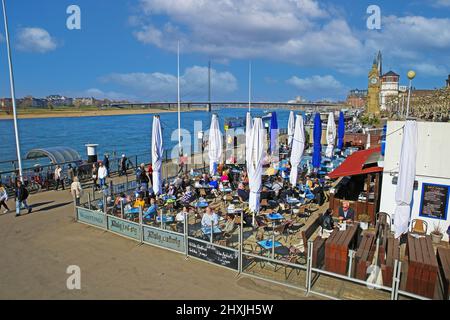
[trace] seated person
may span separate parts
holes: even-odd
[[[238,187],[237,194],[241,202],[247,202],[249,199],[249,193],[245,188],[243,183],[240,183]]]
[[[125,205],[127,202],[127,198],[124,193],[122,193],[118,196],[117,196],[114,202],[114,206],[118,208],[122,207],[121,206],[121,202],[122,203]]]
[[[276,197],[278,197],[280,193],[280,189],[281,191],[283,188],[283,181],[281,177],[278,177],[274,182],[272,185],[272,191],[274,192]]]
[[[172,184],[170,184],[167,190],[166,194],[169,196],[173,196],[175,195],[176,197],[176,190],[174,185]]]
[[[311,190],[313,187],[313,182],[309,176],[306,176],[306,178],[305,187],[309,188]]]
[[[208,175],[209,174],[204,173],[202,176],[202,177],[199,182],[200,184],[200,185],[204,186],[209,185],[210,181],[210,179]]]
[[[133,208],[139,208],[139,207],[143,209],[145,205],[145,200],[144,202],[142,194],[139,194],[139,195],[135,202],[134,203]]]
[[[320,225],[322,229],[322,233],[321,236],[324,237],[328,237],[330,233],[334,230],[334,222],[332,216],[332,211],[331,209],[327,209],[320,219]]]
[[[206,210],[205,214],[203,215],[201,223],[202,227],[206,227],[206,228],[210,227],[214,224],[216,227],[218,224],[218,217],[216,213],[209,207],[207,207]]]
[[[216,177],[213,177],[212,181],[209,182],[209,185],[214,189],[218,189],[219,185],[219,184]]]
[[[228,170],[224,170],[222,175],[221,178],[221,182],[228,182],[229,180]]]
[[[263,187],[262,191],[260,195],[260,200],[267,200],[268,203],[271,209],[275,208],[278,204],[276,200],[275,202],[274,196],[274,192],[269,190],[267,187]]]
[[[195,200],[195,196],[193,192],[192,191],[190,186],[187,186],[186,188],[186,192],[184,194],[181,199],[181,203],[186,204],[188,204]]]
[[[183,181],[181,173],[180,175],[178,175],[175,179],[173,183],[175,188],[178,189],[180,189],[182,187]]]
[[[343,201],[342,205],[343,206],[339,208],[339,219],[342,223],[342,221],[350,222],[354,221],[355,215],[354,209],[350,208],[350,203],[347,201]]]
[[[151,198],[150,201],[150,206],[146,211],[144,215],[145,218],[150,220],[150,219],[154,218],[157,214],[158,207],[154,198]]]
[[[186,215],[187,217],[189,213],[188,206],[183,206],[183,207],[182,211],[178,212],[175,218],[176,222],[179,222],[184,223]]]
[[[231,236],[232,232],[233,233],[235,226],[235,215],[233,214],[228,214],[227,216],[225,225],[222,227],[222,231],[223,231],[225,236]]]

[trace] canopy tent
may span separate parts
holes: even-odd
[[[264,155],[264,150],[265,132],[261,118],[255,118],[252,130],[251,141],[250,145],[251,147],[251,152],[249,170],[249,184],[250,190],[249,207],[251,212],[255,213],[259,211],[260,205],[260,195],[262,184],[263,161]],[[252,216],[255,217],[255,214]]]
[[[327,147],[325,155],[329,158],[332,158],[336,139],[336,126],[335,121],[334,114],[335,113],[331,112],[329,114],[327,126],[327,133],[326,131],[327,137]]]
[[[163,152],[163,146],[162,133],[160,121],[160,117],[155,115],[153,119],[152,134],[152,143],[151,147],[152,153],[152,159],[153,175],[152,173],[153,181],[153,190],[155,194],[160,194],[162,190],[161,185],[161,172]]]
[[[209,151],[208,151],[210,163],[210,174],[214,176],[217,172],[217,167],[222,155],[223,151],[223,147],[222,134],[220,130],[218,118],[217,114],[213,114],[211,124],[209,135]]]
[[[334,179],[339,177],[352,176],[372,173],[381,172],[383,171],[383,168],[378,166],[378,160],[380,157],[381,147],[371,149],[359,151],[354,153],[346,158],[344,162],[341,163],[341,165],[329,174],[328,173],[329,178]]]
[[[338,139],[337,148],[341,150],[343,150],[342,149],[344,145],[345,127],[345,122],[344,113],[341,111],[339,115],[338,130]]]
[[[321,143],[322,133],[322,125],[321,120],[320,113],[316,113],[314,121],[313,138],[314,138],[313,145],[313,167],[316,168],[320,168],[321,164],[321,157],[322,147]]]
[[[288,147],[291,148],[292,148],[292,144],[294,136],[295,126],[296,121],[295,116],[293,111],[290,111],[288,123]]]
[[[302,115],[297,115],[296,118],[295,129],[293,139],[291,157],[291,163],[290,182],[292,186],[296,186],[298,174],[298,167],[301,161],[301,158],[304,152],[305,140],[303,117]]]
[[[30,160],[34,159],[45,158],[45,157],[49,158],[52,164],[57,164],[72,163],[82,161],[81,157],[78,152],[73,149],[69,147],[51,147],[48,148],[33,149],[26,154],[26,160]]]
[[[407,232],[410,218],[411,207],[410,206],[412,201],[414,189],[414,184],[416,172],[416,165],[417,149],[418,135],[417,124],[415,120],[408,120],[405,125],[403,135],[399,166],[398,181],[395,195],[396,207],[394,215],[394,222],[395,238],[399,238],[403,234]]]

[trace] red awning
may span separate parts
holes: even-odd
[[[372,173],[378,172],[382,172],[384,168],[376,166],[371,166],[367,163],[369,159],[373,159],[376,158],[376,153],[381,154],[381,147],[371,149],[359,151],[354,153],[347,158],[341,165],[328,175],[332,179],[339,178],[337,177],[351,176]]]

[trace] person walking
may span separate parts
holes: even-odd
[[[92,168],[92,172],[93,186],[94,190],[96,190],[98,185],[97,186],[98,172],[97,164],[95,163],[93,163]]]
[[[74,169],[73,169],[71,164],[69,164],[68,167],[67,172],[67,176],[69,180],[70,183],[72,183],[75,176],[75,174]]]
[[[110,177],[110,168],[109,155],[107,154],[104,155],[103,163],[107,171],[107,177]]]
[[[125,154],[122,154],[122,156],[120,160],[120,172],[119,176],[126,175],[127,175],[127,164],[128,160]]]
[[[28,191],[25,187],[20,180],[18,180],[16,186],[15,192],[16,202],[16,217],[20,216],[21,207],[24,206],[28,211],[29,215],[32,211],[32,207],[28,205],[27,200],[29,195]]]
[[[78,177],[74,177],[73,181],[71,185],[71,193],[74,199],[77,206],[81,205],[80,204],[80,200],[82,193],[83,190],[82,189],[81,183],[79,181]]]
[[[3,213],[5,214],[9,212],[9,209],[6,203],[8,200],[8,194],[4,186],[0,181],[0,210],[2,206],[6,209],[5,210]]]
[[[59,187],[60,183],[62,187],[62,190],[65,190],[64,183],[62,175],[62,168],[58,165],[57,165],[54,173],[55,185],[56,185],[55,190],[57,191]]]
[[[106,168],[102,162],[100,162],[99,165],[98,172],[98,176],[101,190],[106,184],[106,178],[108,174],[108,172]]]

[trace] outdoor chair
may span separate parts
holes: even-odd
[[[419,219],[413,219],[411,223],[411,233],[419,235],[426,235],[427,233],[428,228],[428,224],[426,221]]]
[[[255,257],[246,255],[243,255],[245,258],[246,263],[242,266],[243,270],[249,271],[251,269],[256,265],[259,264],[262,270],[263,269],[264,269],[266,263],[265,260],[259,259]],[[243,246],[243,253],[249,253],[255,255],[257,254],[255,249],[253,245],[248,243],[244,243]],[[261,250],[260,252],[259,254],[261,254]]]
[[[282,262],[285,262],[293,264],[298,264],[298,259],[299,257],[297,252],[295,248],[291,247],[289,249],[289,255],[285,256],[282,256],[282,257],[278,259]],[[296,268],[292,266],[283,264],[281,265],[275,265],[275,273],[279,270],[284,267],[285,273],[285,280],[289,280],[288,279],[294,270],[296,271],[297,276],[300,274],[301,270],[300,268]],[[288,274],[288,269],[290,269],[290,271]]]

